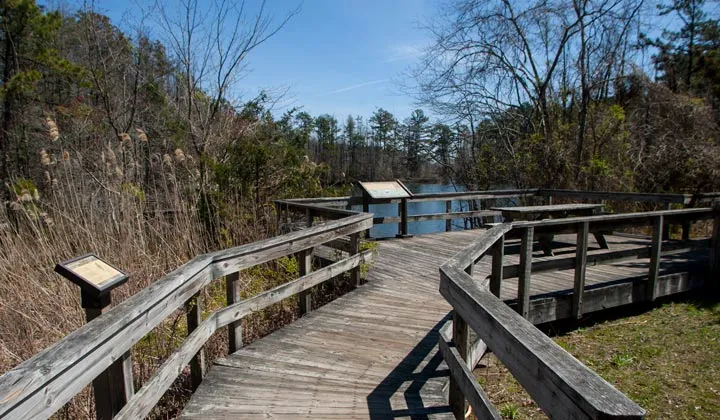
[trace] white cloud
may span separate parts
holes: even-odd
[[[391,80],[386,78],[387,79],[380,79],[366,82],[341,88],[327,93],[329,95],[345,92],[368,86],[383,83]]]

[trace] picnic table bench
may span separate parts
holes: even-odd
[[[549,218],[553,218],[575,216],[591,216],[600,213],[605,205],[601,204],[586,204],[564,204],[532,206],[496,207],[491,208],[491,210],[500,211],[503,217],[506,222],[511,222],[515,220],[539,220]],[[538,241],[546,256],[550,256],[554,255],[551,247],[554,235],[550,234],[544,234],[538,236]],[[593,234],[599,246],[604,249],[609,249],[608,245],[604,236],[600,231]]]

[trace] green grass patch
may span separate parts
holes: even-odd
[[[562,347],[648,411],[647,419],[720,419],[720,302],[694,301],[668,303],[638,315],[604,322],[576,330],[553,339]],[[529,396],[495,357],[490,354],[484,362],[486,366],[476,369],[478,380],[504,418],[520,419],[545,417]]]

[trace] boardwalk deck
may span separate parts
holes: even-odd
[[[410,417],[452,419],[443,387],[447,380],[447,371],[437,350],[438,330],[448,320],[450,307],[438,292],[438,266],[478,237],[479,231],[460,231],[379,242],[377,259],[367,277],[367,284],[308,314],[301,319],[215,363],[184,410],[182,419],[237,418],[367,418],[376,419]],[[586,281],[588,285],[647,275],[648,259],[628,261],[588,268]],[[573,270],[533,274],[531,284],[532,295],[573,288]],[[538,245],[534,255],[537,261],[566,257],[574,252],[574,236],[560,235],[555,238],[555,257],[543,257]],[[683,269],[694,262],[697,254],[676,256],[661,265],[661,275]],[[607,235],[610,248],[616,250],[647,245],[650,240]],[[519,242],[507,241],[505,265],[518,263]],[[516,297],[517,279],[503,280],[502,297],[507,300]],[[482,261],[476,265],[474,276],[480,278],[489,276],[489,263]],[[591,238],[590,253],[601,251]]]

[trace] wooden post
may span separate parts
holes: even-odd
[[[401,221],[398,227],[398,233],[395,237],[402,238],[409,238],[413,236],[408,234],[408,202],[407,198],[402,198],[398,206],[398,210]]]
[[[445,230],[446,232],[450,232],[452,228],[452,220],[450,219],[446,219],[445,224]],[[452,211],[452,200],[446,200],[446,213],[451,213]]]
[[[350,245],[349,256],[352,256],[360,252],[360,238],[359,233],[355,233],[350,235]],[[350,277],[351,283],[355,284],[358,288],[362,283],[361,277],[360,266],[353,268],[350,272]]]
[[[308,208],[307,210],[306,208],[306,226],[308,227],[312,227],[313,223],[314,215],[314,211],[313,213],[312,209]]]
[[[362,204],[362,208],[364,213],[369,213],[370,198],[367,192],[363,191]],[[367,229],[365,232],[365,238],[370,238],[371,236],[371,229]]]
[[[665,225],[663,226],[662,235],[662,240],[669,240],[670,238],[670,227],[669,225]],[[672,204],[670,203],[666,203],[664,211],[665,210],[671,210],[672,208]]]
[[[96,419],[101,420],[110,420],[116,415],[134,394],[134,389],[132,371],[132,361],[130,351],[128,351],[92,381],[95,398]],[[100,296],[94,295],[81,291],[81,306],[85,309],[86,321],[90,322],[108,310],[111,303],[111,296],[109,292]]]
[[[198,328],[198,327],[202,321],[202,306],[201,293],[199,292],[186,302],[187,320],[187,325],[188,335]],[[205,352],[203,347],[195,355],[190,362],[191,374],[191,387],[194,392],[197,389],[202,381],[205,373]]]
[[[468,327],[467,323],[460,316],[456,311],[453,311],[453,343],[462,359],[467,363],[470,347],[470,343]],[[460,420],[464,420],[467,409],[467,404],[464,396],[460,388],[450,374],[449,395],[449,401],[450,407],[456,419]]]
[[[492,263],[492,267],[490,283],[490,292],[500,299],[501,286],[503,275],[504,246],[505,238],[503,234],[496,242],[493,246]]]
[[[532,259],[534,228],[530,227],[526,228],[521,239],[520,268],[518,290],[517,305],[517,310],[520,315],[527,319],[529,315],[530,281],[531,275]]]
[[[585,281],[587,258],[587,252],[589,232],[589,222],[582,222],[578,227],[576,249],[576,255],[574,283],[574,290],[572,306],[573,315],[577,318],[580,318],[582,314],[582,304],[585,285]]]
[[[235,321],[228,325],[228,331],[229,353],[231,354],[239,350],[243,345],[242,321]],[[241,301],[239,278],[239,273],[228,274],[225,278],[226,284],[226,292],[227,304],[230,305]]]
[[[710,288],[717,290],[720,285],[720,213],[716,213],[714,219],[711,243],[710,262],[710,271],[707,284]]]
[[[646,295],[649,300],[654,301],[657,296],[657,281],[659,274],[660,256],[661,258],[662,246],[664,216],[660,215],[654,219],[651,247],[651,255],[649,267],[648,281],[647,286]]]
[[[298,253],[299,271],[299,275],[302,277],[312,272],[312,248],[301,251]],[[299,293],[301,315],[304,315],[308,313],[312,310],[312,296],[310,290],[306,290]]]

